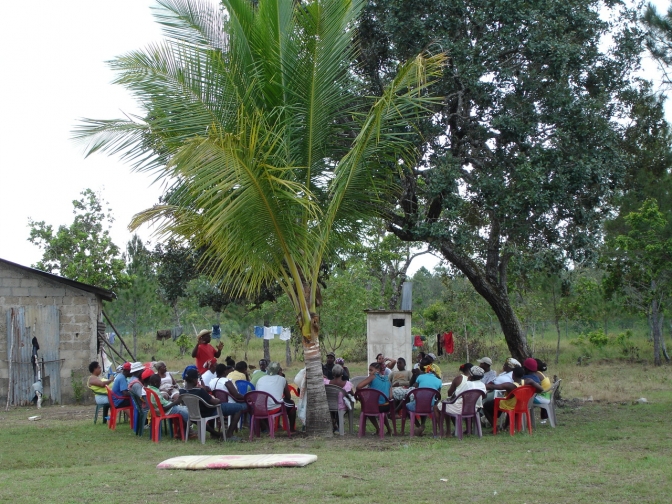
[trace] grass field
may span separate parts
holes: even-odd
[[[564,406],[558,409],[558,428],[540,425],[533,435],[519,434],[514,437],[485,433],[483,438],[448,439],[414,438],[402,437],[375,438],[350,436],[321,439],[298,436],[290,440],[282,433],[274,442],[266,437],[253,442],[219,443],[209,440],[204,445],[165,440],[158,444],[134,436],[126,424],[120,424],[115,432],[92,422],[94,406],[54,406],[41,409],[42,420],[33,423],[26,418],[38,413],[34,408],[19,408],[0,412],[0,502],[190,502],[199,503],[226,500],[255,503],[274,500],[278,502],[496,502],[501,503],[670,502],[672,493],[671,370],[668,366],[656,369],[635,365],[594,364],[587,367],[566,367],[553,372],[563,377]],[[192,454],[264,453],[316,453],[319,461],[307,467],[227,471],[157,471],[156,464],[169,457]],[[633,402],[640,397],[648,398],[647,405]],[[452,377],[453,371],[444,363],[444,373]]]

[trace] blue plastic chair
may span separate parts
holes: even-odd
[[[254,385],[250,382],[245,380],[239,380],[235,382],[236,387],[238,391],[241,395],[245,395],[247,392],[256,390]]]

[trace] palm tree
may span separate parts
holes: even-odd
[[[161,203],[135,216],[131,228],[153,222],[161,235],[186,240],[204,251],[204,261],[214,279],[225,277],[238,295],[253,295],[264,286],[276,281],[291,300],[301,332],[308,380],[308,430],[315,434],[332,435],[322,377],[317,308],[322,302],[317,277],[324,258],[336,243],[357,240],[361,224],[377,212],[379,202],[393,191],[398,174],[417,155],[412,142],[418,140],[412,122],[426,118],[435,100],[427,96],[426,88],[441,70],[445,56],[424,54],[401,66],[397,76],[379,98],[363,99],[352,64],[355,59],[354,30],[364,0],[223,0],[223,10],[213,9],[207,1],[160,0],[156,15],[168,39],[161,44],[119,57],[110,63],[119,76],[115,81],[131,90],[146,112],[145,117],[128,120],[85,120],[75,135],[88,141],[87,153],[103,150],[132,161],[135,170],[153,170],[169,187]]]

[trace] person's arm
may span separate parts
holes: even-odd
[[[239,393],[232,381],[228,380],[225,384],[227,391],[236,401],[240,402],[244,402],[244,396]]]
[[[392,369],[393,369],[396,364],[397,360],[396,359],[392,359],[386,358],[386,364],[387,368]]]
[[[207,402],[212,405],[216,405],[220,404],[220,400],[217,398],[213,396],[212,396],[206,392],[207,396]]]
[[[536,394],[537,393],[543,392],[543,388],[538,383],[531,379],[527,379],[529,380],[523,380],[523,385],[527,385],[532,386],[535,390]]]
[[[89,387],[93,385],[94,386],[104,387],[110,385],[113,381],[114,380],[101,379],[98,377],[91,375],[89,378],[88,383]]]
[[[373,380],[374,378],[374,374],[370,374],[356,386],[356,390],[362,389],[369,385]]]
[[[457,387],[461,384],[463,379],[465,379],[465,377],[461,374],[460,374],[453,379],[449,388],[447,392],[447,397],[452,397]]]
[[[289,386],[287,382],[286,382],[284,387],[283,394],[283,399],[284,401],[289,403],[292,402],[291,395],[291,391],[289,390]]]
[[[222,341],[220,341],[216,348],[217,348],[216,352],[214,353],[214,357],[218,358],[221,356],[221,352],[223,348],[224,345]]]

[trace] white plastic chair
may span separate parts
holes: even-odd
[[[532,401],[530,404],[530,408],[533,427],[536,428],[536,419],[534,409],[535,408],[543,409],[547,411],[550,425],[554,428],[556,427],[557,423],[555,407],[555,399],[556,391],[560,384],[563,379],[558,379],[552,386],[550,390],[550,394],[551,396],[549,404],[536,404]]]
[[[206,426],[207,421],[214,419],[219,419],[221,423],[224,440],[226,440],[226,432],[224,428],[225,424],[220,405],[219,404],[215,406],[209,404],[201,398],[192,394],[181,394],[180,398],[187,408],[189,413],[189,425],[192,421],[198,425],[198,432],[199,438],[202,444],[205,444]],[[215,414],[207,417],[202,417],[201,415],[199,406],[201,403],[210,408],[215,408],[216,410]],[[189,436],[188,434],[184,436],[184,441],[186,442]]]
[[[326,384],[325,389],[330,412],[337,413],[339,420],[339,435],[344,436],[344,426],[345,414],[348,413],[349,429],[350,434],[354,434],[353,426],[354,424],[354,412],[353,414],[354,401],[352,397],[340,387],[335,385]],[[347,409],[339,409],[339,397],[342,397]]]

